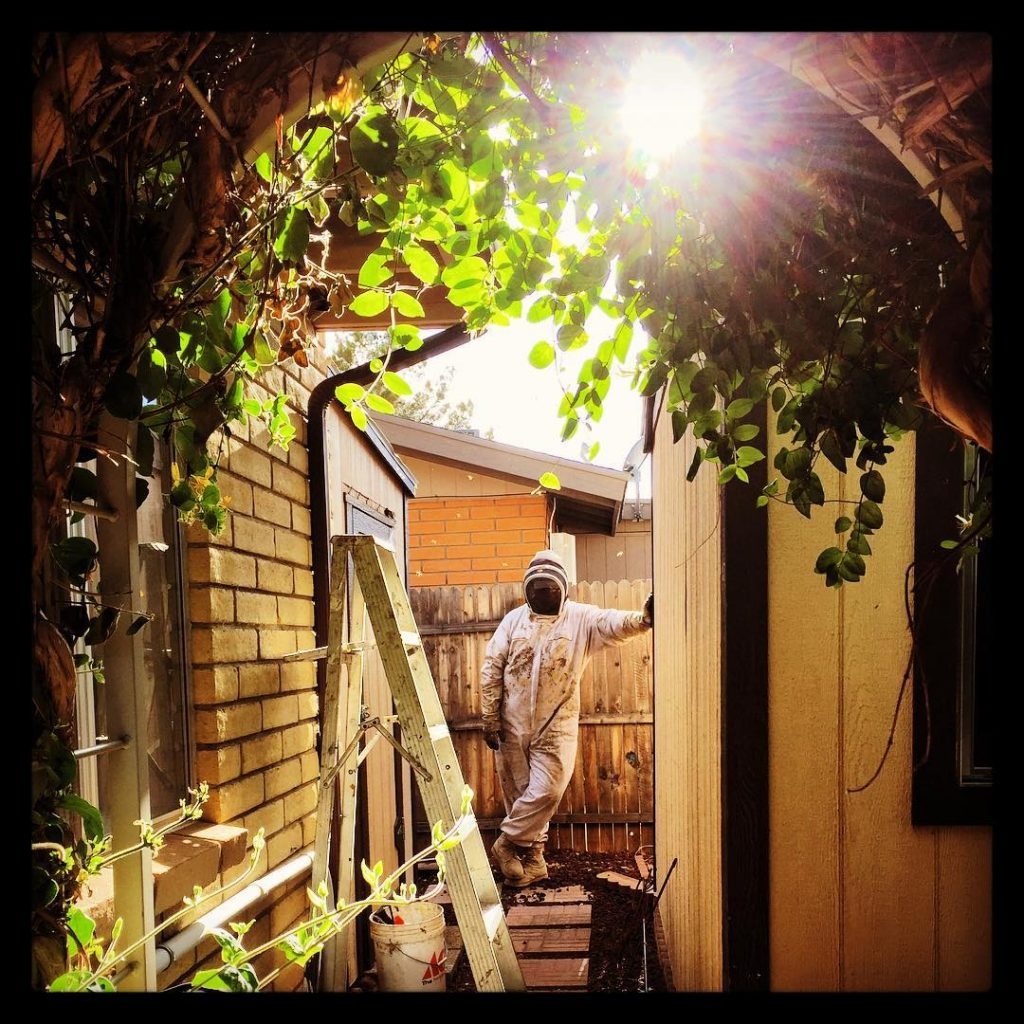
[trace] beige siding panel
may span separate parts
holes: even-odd
[[[653,476],[654,542],[654,582],[658,604],[654,637],[655,675],[654,705],[656,858],[659,885],[675,857],[680,861],[661,902],[675,988],[685,991],[719,991],[723,984],[722,943],[721,810],[721,544],[719,494],[715,476],[705,469],[691,485],[684,480],[695,447],[690,437],[673,446],[668,415],[661,414],[657,428]]]
[[[578,580],[602,580],[607,578],[606,565],[606,541],[614,542],[616,538],[608,538],[591,535],[577,535],[575,539],[576,557],[576,572]]]
[[[624,533],[623,540],[625,547],[625,570],[622,578],[630,580],[650,578],[652,573],[652,562],[651,535],[649,530],[629,529],[628,526],[645,527],[649,524],[641,523],[637,524],[620,524],[620,531]]]
[[[992,831],[988,828],[963,828],[938,829],[938,977],[937,986],[940,991],[986,991],[992,984]]]
[[[444,464],[438,461],[420,459],[408,453],[403,453],[401,458],[418,480],[417,497],[471,496],[522,493],[529,493],[529,487],[497,477]]]
[[[885,525],[873,541],[866,578],[832,592],[810,571],[817,553],[833,541],[832,524],[842,505],[813,510],[810,524],[775,502],[769,506],[770,936],[772,990],[920,991],[985,989],[991,982],[991,829],[911,827],[912,734],[911,694],[904,702],[885,766],[871,786],[856,792],[874,773],[886,744],[911,643],[903,605],[904,572],[913,557],[914,442],[904,438],[886,467]],[[848,478],[818,464],[828,497],[856,499],[858,473],[853,469]],[[770,460],[780,447],[778,437],[770,430]]]
[[[840,987],[841,820],[840,705],[842,682],[838,637],[840,629],[840,592],[825,588],[822,577],[811,572],[816,553],[834,542],[833,525],[840,506],[813,508],[810,522],[782,503],[768,503],[769,672],[769,785],[770,937],[771,989],[777,991],[803,990],[834,991]],[[820,462],[816,469],[830,498],[837,495],[839,472]],[[768,460],[773,460],[782,442],[770,426]]]
[[[911,828],[912,720],[910,701],[904,702],[886,766],[872,785],[861,793],[848,793],[871,777],[885,747],[902,676],[910,650],[910,635],[904,610],[903,587],[905,568],[914,558],[914,447],[912,434],[899,444],[884,470],[887,488],[883,509],[886,521],[877,536],[871,538],[873,552],[866,577],[858,584],[842,588],[842,741],[844,804],[842,987],[846,990],[920,990],[933,988],[936,959],[935,870],[935,837],[932,830]],[[852,491],[857,476],[845,482]]]

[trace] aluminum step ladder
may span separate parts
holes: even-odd
[[[364,609],[368,616],[401,724],[402,751],[418,769],[414,772],[428,820],[448,831],[461,814],[464,779],[392,547],[376,538],[363,535],[333,537],[328,645],[292,658],[328,658],[324,701],[320,791],[313,871],[314,882],[326,876],[336,786],[340,778],[337,869],[339,893],[349,891],[355,876],[354,856],[356,773],[341,763],[354,750],[365,724],[361,722],[361,661],[364,650]],[[481,833],[475,823],[460,844],[445,852],[448,888],[477,991],[526,991]],[[323,967],[327,988],[345,990],[348,978],[348,942],[335,942]],[[353,561],[354,579],[348,580],[349,555]]]

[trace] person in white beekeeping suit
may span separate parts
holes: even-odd
[[[570,780],[575,762],[580,706],[580,678],[591,655],[605,646],[622,644],[653,627],[653,593],[649,595],[642,612],[607,609],[566,600],[568,586],[566,569],[556,553],[546,549],[535,554],[524,574],[525,603],[506,614],[487,646],[482,672],[482,706],[485,742],[494,752],[506,813],[499,836],[491,848],[495,863],[510,886],[520,887],[549,876],[543,854],[550,821]]]

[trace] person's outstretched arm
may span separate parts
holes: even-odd
[[[646,599],[643,611],[626,611],[611,609],[592,608],[589,624],[590,641],[591,647],[595,650],[605,646],[621,644],[653,628],[654,613],[653,592]]]

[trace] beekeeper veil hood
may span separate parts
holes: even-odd
[[[552,550],[547,549],[538,552],[531,561],[524,574],[524,593],[527,603],[536,614],[552,615],[558,614],[564,604],[568,587],[568,576],[564,565],[557,553]]]

